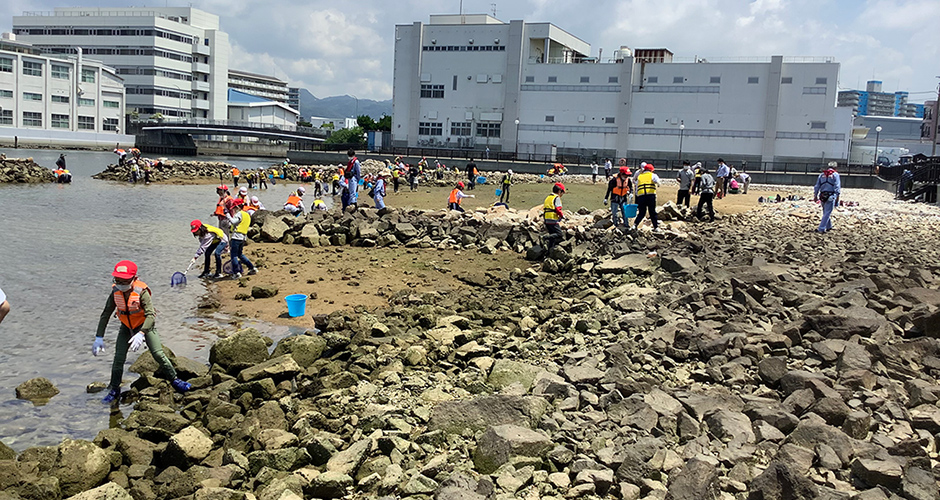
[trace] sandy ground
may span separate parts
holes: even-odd
[[[298,245],[252,243],[246,247],[246,255],[259,266],[259,274],[240,279],[217,281],[216,290],[224,313],[290,326],[313,327],[311,315],[360,306],[368,308],[382,307],[388,305],[388,297],[404,289],[411,289],[416,292],[441,291],[464,285],[460,278],[475,280],[485,278],[487,272],[506,273],[514,268],[525,270],[531,265],[520,255],[509,252],[487,255],[472,251],[426,249],[333,247],[306,248]],[[443,207],[450,189],[443,187],[422,187],[414,193],[404,189],[394,195],[390,185],[387,205],[401,208],[438,209]],[[601,208],[606,185],[570,183],[563,201],[566,209],[575,210],[583,206],[592,210]],[[731,195],[715,202],[716,210],[724,214],[739,213],[758,207],[757,197],[790,191],[762,191],[751,188],[747,195]],[[551,185],[547,184],[520,184],[512,187],[510,206],[520,209],[541,205]],[[464,200],[465,210],[488,206],[496,201],[494,186],[483,185],[470,192],[478,197]],[[288,317],[284,296],[295,293],[308,294],[306,316],[297,318]],[[274,285],[280,290],[276,298],[235,301],[236,294],[249,292],[256,285]],[[675,199],[677,186],[662,186],[658,193],[660,204]]]

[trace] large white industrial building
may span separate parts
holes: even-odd
[[[18,42],[9,34],[0,40],[0,142],[6,144],[33,145],[112,146],[117,142],[133,142],[133,136],[122,135],[125,109],[125,98],[123,81],[112,68],[78,55],[71,57],[54,57],[41,55],[39,50],[27,44]]]
[[[392,130],[394,146],[423,146],[532,153],[559,152],[616,157],[677,159],[680,148],[685,158],[718,155],[765,162],[846,159],[852,124],[851,110],[836,107],[839,65],[830,58],[794,58],[778,56],[740,61],[681,60],[665,49],[630,49],[623,46],[608,58],[593,57],[590,45],[550,23],[503,22],[488,15],[432,15],[429,24],[396,25]]]
[[[125,81],[128,113],[135,111],[144,117],[158,113],[165,117],[180,118],[192,117],[225,120],[228,114],[227,97],[230,46],[227,34],[220,29],[218,16],[193,8],[130,7],[126,8],[57,8],[51,12],[28,12],[13,18],[14,32],[19,39],[40,48],[44,54],[74,55],[78,46],[82,48],[86,57],[97,59],[114,68]]]

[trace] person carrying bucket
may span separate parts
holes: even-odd
[[[554,184],[552,190],[552,194],[548,195],[544,201],[543,206],[543,216],[546,228],[549,234],[545,238],[546,248],[546,252],[548,252],[564,239],[564,233],[560,226],[560,222],[564,217],[561,198],[566,192],[564,185],[560,182]]]
[[[608,182],[608,186],[603,203],[607,205],[609,200],[611,208],[611,218],[614,228],[622,223],[623,227],[629,227],[629,220],[627,210],[627,206],[631,204],[633,195],[633,187],[632,174],[628,166],[620,166],[617,175],[611,178]]]
[[[205,254],[204,268],[203,273],[199,275],[199,278],[205,278],[210,277],[210,262],[213,252],[216,257],[216,273],[213,278],[222,278],[222,255],[225,249],[228,245],[228,238],[225,233],[219,228],[203,223],[198,220],[193,220],[190,225],[193,236],[199,240],[199,246],[194,257],[190,263],[190,267],[195,263],[199,256]]]
[[[461,206],[461,202],[463,198],[475,198],[475,195],[466,195],[462,190],[465,186],[461,180],[451,192],[448,199],[448,210],[455,210],[460,212],[464,212],[464,210]]]
[[[158,363],[163,374],[168,377],[173,388],[179,392],[187,392],[192,388],[189,383],[178,378],[176,370],[165,354],[155,327],[155,311],[151,297],[152,292],[146,284],[138,278],[137,265],[130,260],[122,260],[116,264],[112,273],[113,285],[99,320],[96,334],[91,352],[95,356],[105,351],[104,337],[106,328],[112,314],[117,316],[121,324],[116,342],[108,393],[101,401],[107,404],[116,402],[120,396],[124,366],[128,349],[135,352],[146,343],[154,360]]]
[[[513,172],[510,168],[502,178],[501,183],[501,190],[499,202],[509,204],[509,196],[510,190],[512,183]]]
[[[244,204],[242,200],[236,200],[235,203],[237,213],[228,217],[232,227],[230,256],[232,263],[232,273],[236,279],[242,277],[243,263],[248,267],[248,274],[253,276],[257,272],[256,268],[250,260],[243,255],[243,249],[247,239],[247,235],[251,222],[251,216],[248,211],[249,206]]]

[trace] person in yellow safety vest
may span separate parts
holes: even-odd
[[[165,354],[155,327],[155,310],[153,306],[149,287],[137,277],[137,264],[128,260],[122,260],[116,264],[112,273],[113,283],[110,294],[100,317],[91,353],[95,356],[105,351],[104,338],[107,325],[112,314],[116,315],[121,323],[115,346],[115,354],[112,364],[109,390],[102,402],[108,404],[117,402],[120,398],[124,366],[128,349],[136,352],[145,342],[150,350],[153,358],[160,366],[161,370],[171,381],[172,387],[181,393],[191,389],[191,385],[177,377],[177,372]]]
[[[236,213],[229,216],[229,220],[232,226],[230,252],[232,263],[232,272],[235,278],[241,278],[243,269],[242,264],[247,265],[249,275],[257,274],[256,268],[248,258],[243,255],[243,249],[247,239],[247,233],[250,227],[251,221],[251,216],[248,211],[249,207],[240,199],[235,201]]]
[[[294,192],[290,193],[288,199],[283,208],[283,209],[296,216],[302,215],[305,211],[305,208],[303,204],[302,198],[305,193],[305,189],[301,186]]]
[[[614,227],[622,223],[624,227],[629,227],[629,223],[626,213],[626,205],[631,204],[633,193],[633,181],[629,167],[620,165],[618,175],[611,178],[608,182],[608,188],[604,200],[605,206],[610,200],[612,222]]]
[[[462,190],[465,186],[461,180],[450,193],[448,201],[448,209],[463,212],[465,211],[461,206],[461,200],[464,198],[475,198],[475,195],[466,195]]]
[[[222,255],[228,244],[228,238],[224,231],[219,228],[203,223],[198,220],[193,220],[190,225],[193,236],[199,240],[199,245],[194,257],[190,263],[190,267],[195,263],[199,256],[205,254],[204,271],[198,278],[206,278],[210,277],[210,260],[213,253],[216,255],[216,274],[211,277],[218,278],[222,278]]]
[[[640,224],[647,211],[652,222],[654,231],[659,232],[659,225],[656,210],[656,189],[661,183],[660,178],[654,172],[654,166],[651,164],[645,164],[641,173],[637,176],[636,183],[636,199],[638,207],[638,212],[634,222],[634,231],[638,230]]]
[[[320,210],[324,211],[327,210],[326,204],[325,204],[324,200],[320,199],[315,199],[313,205],[313,209],[316,210]]]
[[[554,183],[552,190],[552,194],[548,195],[544,201],[543,206],[543,216],[546,227],[549,234],[545,238],[546,248],[546,252],[548,252],[564,239],[564,234],[560,226],[560,222],[564,217],[561,198],[566,192],[565,186],[561,183]]]

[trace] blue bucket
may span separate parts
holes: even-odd
[[[307,298],[307,294],[293,294],[285,297],[285,301],[288,307],[288,315],[291,317],[297,317],[304,316],[305,312],[305,306]]]
[[[638,204],[625,204],[624,207],[625,218],[633,218],[637,216],[638,210]]]
[[[495,196],[501,196],[502,192],[502,190],[498,188],[496,189],[495,190]]]
[[[476,183],[479,184],[485,184],[487,179],[483,176],[479,176],[478,178],[477,176]]]

